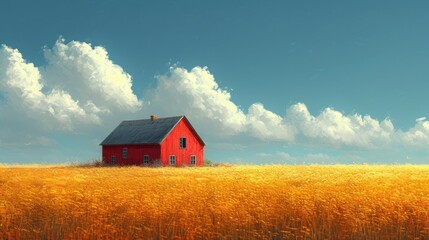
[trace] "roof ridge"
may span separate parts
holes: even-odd
[[[186,115],[177,115],[177,116],[161,117],[157,117],[157,120],[164,119],[177,118],[181,118],[185,116]],[[152,120],[149,118],[144,118],[146,119],[142,119],[126,120],[121,121],[123,122],[137,121],[148,120]]]

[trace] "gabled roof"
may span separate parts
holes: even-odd
[[[190,127],[194,132],[203,145],[205,145],[204,143],[195,130],[186,118],[185,116],[175,116],[177,117],[157,118],[154,122],[150,119],[134,120],[124,121],[120,123],[118,127],[113,130],[100,145],[114,145],[137,144],[160,144],[183,118],[187,121]]]

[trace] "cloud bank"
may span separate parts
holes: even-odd
[[[47,65],[42,67],[35,67],[33,63],[28,63],[19,51],[2,44],[0,51],[0,85],[9,108],[17,108],[30,119],[40,123],[44,123],[46,127],[52,127],[64,130],[73,131],[79,124],[100,124],[102,117],[110,113],[119,111],[134,112],[138,111],[142,104],[133,93],[131,76],[125,72],[121,67],[113,63],[108,57],[107,51],[101,47],[93,47],[89,44],[73,41],[65,44],[63,40],[58,40],[52,50],[45,49]]]
[[[41,126],[47,131],[64,131],[73,133],[80,126],[100,127],[107,121],[119,120],[124,115],[137,117],[154,113],[160,116],[179,115],[186,114],[203,135],[219,139],[233,136],[256,139],[266,142],[281,142],[287,144],[306,144],[335,147],[347,147],[367,149],[383,148],[397,146],[427,147],[429,142],[429,122],[424,118],[417,119],[415,125],[407,131],[397,130],[388,118],[380,121],[368,115],[346,115],[332,108],[326,108],[317,115],[311,114],[304,103],[297,103],[286,108],[284,114],[278,114],[266,109],[262,103],[254,103],[246,110],[241,109],[233,100],[230,92],[221,88],[207,67],[195,67],[190,70],[177,66],[172,66],[166,74],[156,76],[158,83],[155,89],[146,89],[146,95],[138,97],[133,90],[133,81],[131,75],[111,60],[106,49],[83,42],[73,41],[67,43],[60,38],[51,49],[45,48],[46,65],[38,67],[26,61],[19,51],[3,44],[0,50],[0,122],[3,128],[15,127],[18,133],[20,125],[11,124],[13,119],[20,118],[26,124]],[[50,143],[48,139],[40,138],[45,143]]]
[[[389,118],[380,121],[368,115],[346,115],[332,108],[326,108],[317,115],[311,114],[304,103],[298,103],[288,107],[284,115],[279,115],[266,109],[262,103],[253,103],[246,112],[241,109],[232,101],[230,92],[220,89],[214,77],[209,71],[207,67],[195,67],[189,71],[180,67],[172,67],[169,73],[158,77],[158,86],[149,96],[150,102],[145,110],[162,115],[187,114],[202,129],[208,134],[225,136],[238,135],[250,136],[265,141],[285,142],[289,144],[312,144],[336,147],[345,146],[372,149],[391,146],[395,144],[411,146],[427,146],[429,137],[429,122],[421,118],[414,127],[405,133],[396,129]]]

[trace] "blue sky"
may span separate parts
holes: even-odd
[[[0,86],[0,163],[46,163],[83,162],[100,157],[99,143],[121,120],[145,118],[154,113],[160,116],[186,114],[207,143],[206,157],[215,161],[245,163],[428,163],[429,145],[429,111],[426,105],[429,73],[429,18],[427,11],[429,3],[424,1],[182,1],[6,1],[0,10]]]

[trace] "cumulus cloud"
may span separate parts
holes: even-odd
[[[112,62],[109,58],[106,50],[101,47],[93,47],[89,44],[73,41],[66,44],[60,38],[52,49],[45,49],[45,55],[47,62],[46,66],[37,67],[25,60],[19,50],[3,45],[0,50],[0,84],[7,103],[10,108],[19,108],[29,119],[38,120],[47,127],[71,131],[78,125],[85,124],[100,124],[103,118],[111,113],[124,112],[136,112],[141,108],[142,102],[133,94],[131,76],[120,67]]]
[[[31,107],[38,107],[41,100],[44,96],[41,91],[43,86],[40,82],[41,75],[37,68],[31,63],[26,63],[21,54],[18,50],[12,49],[5,45],[2,45],[0,52],[0,76],[2,87],[6,93],[13,100],[18,100],[12,97],[15,95],[22,98],[23,102]]]
[[[270,111],[265,109],[261,103],[255,103],[249,107],[246,119],[249,131],[255,136],[266,140],[285,141],[291,142],[294,140],[295,134],[291,125],[285,122],[283,118],[276,114]]]
[[[57,41],[52,49],[45,49],[45,57],[48,63],[44,72],[45,80],[51,85],[58,85],[67,90],[70,94],[81,102],[85,102],[88,107],[97,112],[104,111],[127,110],[125,111],[135,112],[141,109],[142,103],[133,92],[132,87],[132,79],[130,75],[123,70],[121,66],[113,63],[110,59],[107,50],[100,46],[92,47],[89,43],[73,41],[66,44],[63,39]]]
[[[189,71],[180,67],[172,67],[169,73],[164,75],[158,76],[158,83],[157,87],[153,92],[149,94],[150,103],[148,107],[148,112],[157,113],[161,115],[188,115],[190,119],[201,127],[207,130],[213,134],[232,135],[243,132],[246,124],[246,116],[242,111],[231,99],[231,95],[228,91],[220,89],[214,77],[206,67],[195,67]]]
[[[92,113],[87,111],[79,106],[78,101],[75,101],[67,92],[53,88],[48,94],[43,92],[44,85],[41,82],[42,77],[39,70],[31,63],[27,63],[23,58],[21,54],[17,49],[13,49],[7,46],[3,45],[0,51],[0,83],[6,95],[8,102],[12,104],[12,107],[22,108],[30,117],[39,119],[46,117],[43,115],[48,115],[55,119],[65,128],[70,128],[73,121],[83,122],[92,121],[98,122],[99,118]]]
[[[308,110],[305,104],[299,103],[292,106],[288,109],[286,118],[288,122],[302,138],[331,145],[342,145],[355,146],[367,148],[374,148],[389,144],[395,131],[392,123],[388,118],[380,122],[372,118],[368,115],[363,116],[356,114],[347,116],[331,108],[326,108],[317,116],[313,116]]]
[[[420,118],[416,119],[416,123],[414,127],[413,127],[408,131],[400,134],[402,142],[406,145],[410,145],[420,147],[427,147],[429,144],[429,121],[427,121],[425,117]]]

